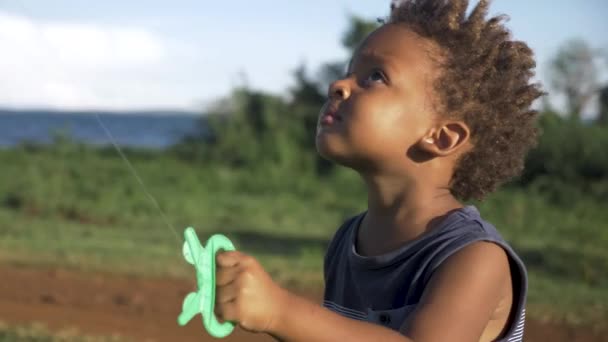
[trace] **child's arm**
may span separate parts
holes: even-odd
[[[217,255],[216,294],[216,313],[221,319],[238,322],[240,326],[246,330],[254,332],[265,332],[283,341],[295,342],[300,341],[312,342],[321,341],[380,341],[386,342],[397,341],[411,341],[395,331],[373,324],[354,320],[343,317],[329,310],[291,293],[274,283],[258,262],[254,258],[237,251],[221,253]]]
[[[289,295],[286,301],[286,309],[288,313],[281,315],[276,321],[269,334],[284,342],[310,341],[314,342],[357,341],[408,342],[413,341],[396,331],[377,325],[344,317],[326,308],[294,295]]]
[[[282,340],[291,342],[306,341],[316,342],[329,341],[478,341],[501,297],[501,289],[509,273],[508,260],[503,250],[495,244],[480,242],[467,247],[446,260],[433,276],[412,319],[404,323],[401,330],[403,335],[384,327],[343,317],[331,311],[288,292],[274,283],[254,258],[238,252],[228,252],[218,255],[218,262],[216,311],[222,319],[237,321],[244,328],[251,331],[266,332]]]
[[[493,316],[501,300],[506,300],[511,288],[509,259],[505,251],[499,246],[493,243],[485,242],[476,242],[464,248],[446,259],[432,276],[427,285],[415,312],[402,326],[401,331],[416,341],[480,341],[483,333],[484,340],[495,339],[501,331],[495,331],[496,336],[487,336],[489,332],[484,332],[490,320],[498,318]],[[508,316],[510,308],[507,306],[502,314]]]

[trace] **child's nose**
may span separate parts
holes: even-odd
[[[350,89],[346,83],[345,80],[339,80],[332,83],[329,88],[329,92],[328,96],[332,99],[339,100],[343,100],[347,99],[350,95]]]

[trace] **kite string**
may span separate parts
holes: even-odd
[[[146,195],[154,205],[159,212],[163,220],[166,225],[173,233],[177,241],[181,245],[183,241],[181,240],[179,235],[173,226],[168,219],[158,202],[155,198],[147,189],[143,181],[131,163],[125,155],[113,136],[110,131],[102,121],[99,113],[95,112],[96,119],[102,128],[105,132],[111,143],[140,185]]]

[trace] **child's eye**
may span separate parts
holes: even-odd
[[[382,83],[386,83],[387,81],[385,75],[379,70],[373,70],[369,75],[365,81],[367,83],[365,84]]]

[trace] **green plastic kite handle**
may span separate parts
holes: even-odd
[[[234,246],[228,238],[219,234],[211,235],[204,248],[200,243],[195,231],[192,227],[187,227],[184,233],[185,239],[183,250],[183,254],[186,261],[193,265],[196,271],[198,291],[188,294],[184,300],[182,311],[178,318],[178,324],[182,326],[186,325],[197,313],[201,313],[204,326],[210,335],[217,338],[222,338],[227,336],[234,330],[234,323],[230,322],[219,323],[214,313],[216,282],[215,276],[216,272],[215,256],[218,250],[230,251],[235,250]]]

